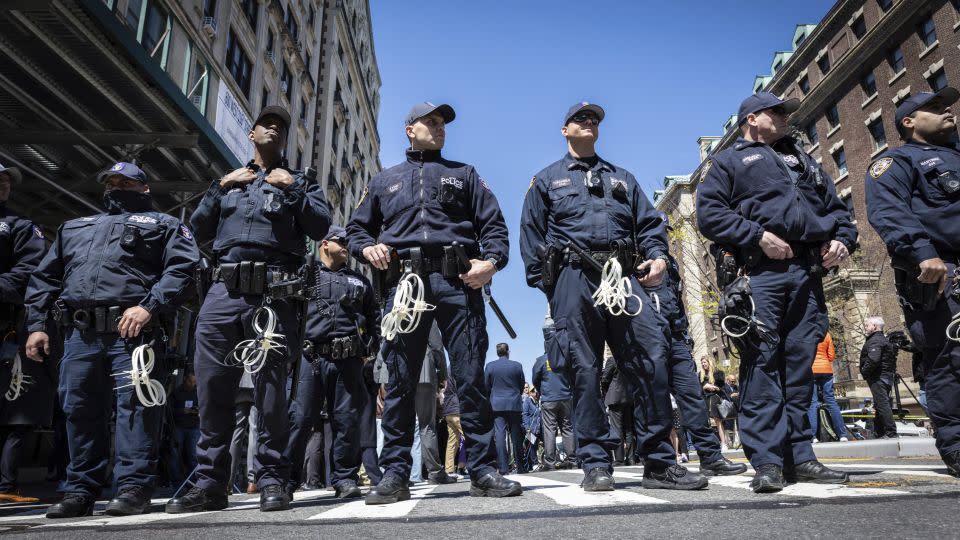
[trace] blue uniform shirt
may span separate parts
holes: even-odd
[[[667,249],[665,224],[642,191],[631,173],[602,159],[591,167],[567,154],[564,158],[546,167],[533,178],[526,194],[521,217],[521,254],[524,260],[527,283],[533,287],[540,287],[541,263],[537,248],[540,244],[560,246],[571,240],[583,249],[601,251],[611,250],[611,241],[632,239],[647,260],[666,255]],[[592,190],[587,187],[588,174],[591,180],[600,179],[598,187]]]
[[[308,307],[308,314],[305,338],[313,341],[324,342],[337,338],[356,334],[360,329],[365,337],[373,337],[373,345],[379,344],[380,328],[380,311],[369,282],[363,275],[351,269],[345,265],[335,272],[319,261],[315,278],[315,291]]]
[[[29,220],[8,211],[5,204],[0,201],[0,303],[22,305],[30,276],[41,261],[46,249],[46,243],[39,228]]]
[[[852,253],[857,246],[857,231],[846,205],[837,195],[833,180],[813,159],[796,145],[796,157],[804,162],[803,174],[791,176],[791,171],[778,152],[768,145],[739,137],[732,147],[722,150],[708,160],[708,170],[697,192],[697,221],[700,232],[712,241],[730,248],[745,248],[757,246],[765,230],[788,242],[817,243],[838,240]],[[792,139],[783,139],[782,144],[792,144]]]
[[[401,251],[413,247],[421,247],[428,256],[439,256],[442,247],[458,241],[471,253],[482,253],[482,257],[491,260],[499,270],[506,266],[509,253],[508,231],[498,203],[494,195],[472,166],[444,159],[438,151],[408,151],[404,162],[380,172],[371,181],[346,227],[350,251],[358,260],[365,261],[362,252],[364,248],[382,243]]]
[[[263,261],[280,265],[300,265],[306,252],[306,236],[318,241],[322,240],[330,225],[329,211],[320,187],[315,183],[308,183],[300,173],[291,172],[295,181],[284,190],[265,181],[271,169],[256,171],[256,179],[249,184],[235,186],[229,189],[220,188],[219,180],[214,181],[190,219],[198,240],[203,243],[213,240],[213,249],[219,262]]]
[[[900,147],[888,151],[872,163],[866,174],[865,187],[869,222],[886,244],[890,255],[905,258],[917,264],[931,258],[955,258],[960,255],[960,190],[955,182],[960,181],[960,146],[939,146],[924,144],[911,140]]]
[[[96,215],[67,221],[60,228],[57,238],[30,280],[26,296],[28,331],[43,331],[48,312],[58,297],[72,308],[83,309],[98,306],[139,305],[153,313],[174,308],[192,290],[194,266],[199,259],[199,252],[192,234],[178,219],[166,214],[150,211],[130,213],[123,212]]]

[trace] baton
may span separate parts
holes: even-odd
[[[490,293],[490,289],[489,285],[484,285],[482,289],[483,298],[493,311],[508,334],[512,339],[516,339],[517,335],[515,331],[507,319],[497,303]],[[469,269],[472,265],[463,245],[455,240],[452,244],[454,251],[463,266]]]

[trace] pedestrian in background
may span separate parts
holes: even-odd
[[[836,353],[832,337],[828,330],[824,339],[818,345],[812,368],[814,379],[809,419],[814,436],[813,442],[818,442],[819,399],[817,394],[822,393],[823,397],[823,402],[829,414],[834,431],[840,441],[848,441],[848,433],[839,406],[836,401],[834,393],[834,386],[833,363],[836,357]]]

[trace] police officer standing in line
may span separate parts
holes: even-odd
[[[351,254],[387,274],[387,311],[391,311],[399,275],[398,266],[408,269],[404,279],[419,276],[423,283],[424,301],[435,306],[435,310],[422,312],[418,325],[410,333],[400,333],[384,343],[383,352],[390,376],[382,419],[384,446],[379,464],[386,470],[382,479],[368,494],[366,504],[390,503],[410,498],[408,483],[412,460],[410,449],[413,439],[416,389],[432,321],[437,320],[449,358],[461,405],[461,418],[471,479],[470,495],[496,497],[518,495],[522,492],[518,482],[507,480],[498,473],[492,435],[493,419],[484,378],[484,360],[488,345],[485,314],[481,287],[489,283],[495,272],[508,264],[508,233],[496,198],[472,166],[447,160],[440,155],[445,139],[445,125],[453,121],[456,114],[451,106],[422,103],[413,107],[405,119],[405,130],[410,143],[405,162],[380,172],[372,179],[347,228]],[[452,243],[459,242],[469,254],[471,267],[460,267]]]
[[[305,260],[307,237],[322,241],[331,221],[320,187],[297,172],[290,172],[282,155],[290,125],[290,114],[280,106],[268,106],[260,112],[248,137],[255,146],[254,158],[246,165],[213,182],[190,220],[201,243],[212,240],[216,263],[212,285],[197,317],[195,361],[201,432],[193,487],[185,494],[170,500],[165,508],[168,514],[221,509],[227,506],[226,488],[230,463],[229,446],[234,427],[235,398],[244,369],[253,371],[255,401],[260,417],[255,465],[261,512],[288,509],[290,500],[284,489],[289,477],[289,464],[283,455],[288,441],[289,424],[286,388],[289,362],[300,359],[299,302],[274,287],[296,277]],[[267,346],[263,330],[275,325],[271,333],[282,335],[280,348]],[[238,357],[263,362],[259,365],[235,365]]]
[[[781,491],[786,480],[822,483],[846,483],[848,474],[829,470],[817,461],[812,448],[812,433],[807,415],[811,399],[813,352],[827,330],[827,317],[821,282],[822,271],[839,265],[857,246],[857,232],[846,205],[838,198],[833,181],[790,134],[786,118],[800,106],[797,99],[785,101],[765,92],[749,96],[741,104],[738,115],[741,135],[733,146],[709,158],[706,176],[698,191],[697,212],[699,230],[710,240],[745,257],[747,253],[762,251],[756,263],[746,269],[755,309],[754,316],[764,327],[764,340],[752,329],[741,349],[740,433],[746,455],[757,472],[750,486],[758,493]]]
[[[92,515],[94,502],[107,478],[110,447],[108,422],[116,393],[116,458],[113,472],[118,491],[106,507],[107,515],[127,515],[147,513],[156,479],[158,440],[163,408],[144,403],[131,381],[132,359],[141,345],[152,344],[157,360],[147,377],[162,381],[168,370],[163,361],[166,336],[162,319],[193,292],[193,270],[200,253],[189,229],[172,216],[154,211],[146,175],[132,163],[118,163],[97,177],[106,186],[103,198],[107,213],[67,221],[59,228],[58,237],[31,278],[26,296],[28,330],[27,355],[36,362],[44,362],[52,347],[46,329],[49,314],[64,330],[64,350],[59,369],[59,395],[65,415],[70,457],[64,499],[47,510],[48,519]]]
[[[9,211],[6,207],[13,185],[22,182],[20,170],[0,165],[0,441],[0,502],[37,502],[36,498],[19,496],[17,488],[19,456],[24,438],[29,434],[31,425],[49,425],[52,411],[51,378],[48,373],[57,367],[49,365],[44,366],[27,361],[24,348],[27,338],[23,308],[24,297],[30,276],[41,261],[46,250],[46,243],[40,229],[29,220]],[[20,355],[19,368],[25,379],[11,383],[15,360]]]
[[[897,128],[906,144],[886,152],[871,164],[866,174],[865,185],[869,222],[886,244],[894,266],[896,283],[909,330],[916,346],[921,352],[925,370],[925,388],[929,415],[937,429],[936,445],[951,474],[960,478],[960,347],[957,330],[960,313],[960,275],[957,271],[960,255],[960,148],[957,141],[957,121],[951,107],[960,97],[960,92],[950,86],[935,93],[923,92],[904,100],[897,108],[895,114]]]
[[[669,343],[666,320],[649,307],[649,298],[640,286],[659,284],[667,267],[667,248],[664,224],[638,186],[633,174],[600,158],[594,150],[604,112],[598,105],[583,102],[573,105],[564,116],[561,132],[568,142],[568,154],[535,175],[527,191],[522,214],[521,248],[528,284],[546,292],[556,329],[547,352],[552,369],[567,373],[573,389],[573,429],[584,474],[582,486],[585,491],[614,490],[610,453],[620,442],[611,433],[605,414],[600,387],[604,342],[608,343],[620,368],[621,376],[635,402],[634,418],[638,452],[645,461],[643,484],[645,488],[700,489],[707,486],[707,479],[678,465],[668,438],[673,421],[668,389],[667,359]],[[603,265],[613,258],[620,262],[632,290],[620,290],[621,305],[597,306],[593,295],[601,285],[601,273],[593,265]],[[616,277],[616,287],[623,289],[622,278]],[[595,262],[588,262],[581,257],[588,256]]]
[[[361,274],[345,266],[348,258],[346,231],[341,227],[332,225],[319,247],[319,267],[315,275],[313,294],[308,307],[308,316],[304,339],[304,357],[309,363],[301,367],[298,390],[288,446],[285,454],[291,462],[291,476],[287,491],[291,493],[298,487],[306,447],[316,420],[320,415],[320,407],[325,401],[332,429],[332,484],[338,498],[353,498],[362,495],[358,486],[361,460],[360,431],[361,413],[368,398],[363,373],[364,358],[378,350],[380,331],[380,311],[369,281]]]

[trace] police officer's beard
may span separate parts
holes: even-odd
[[[152,210],[152,196],[148,193],[142,193],[134,191],[114,189],[103,193],[103,204],[107,211],[111,213],[130,212],[140,212]]]

